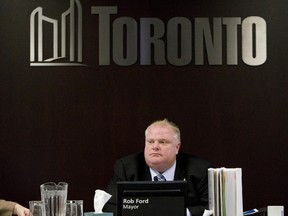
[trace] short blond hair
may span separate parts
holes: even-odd
[[[175,133],[175,137],[180,144],[181,141],[180,130],[178,126],[174,123],[165,118],[166,119],[154,121],[153,123],[149,125],[145,131],[145,137],[147,136],[147,132],[149,129],[150,128],[156,126],[164,127],[166,126],[170,126],[174,132]]]

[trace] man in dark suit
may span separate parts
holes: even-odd
[[[188,187],[187,215],[198,216],[202,215],[205,209],[208,209],[208,180],[207,176],[209,167],[211,167],[210,163],[206,161],[189,154],[179,152],[181,144],[180,134],[180,130],[175,124],[165,119],[163,120],[154,122],[145,130],[145,147],[144,152],[133,154],[116,161],[114,170],[114,174],[108,186],[107,190],[112,196],[104,208],[104,211],[114,212],[116,216],[116,185],[118,181],[153,181],[157,180],[157,177],[160,173],[167,181],[180,180],[187,181]]]

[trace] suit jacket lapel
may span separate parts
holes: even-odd
[[[140,172],[142,173],[138,174],[141,176],[139,180],[142,181],[151,181],[152,177],[151,178],[151,174],[148,166],[145,166],[145,169]]]
[[[177,160],[175,173],[174,178],[174,180],[185,180],[186,173],[185,171],[178,161]]]

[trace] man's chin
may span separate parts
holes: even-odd
[[[152,155],[154,156],[150,156],[150,159],[151,163],[152,163],[155,164],[153,163],[157,164],[161,163],[163,160],[162,156],[158,155]]]
[[[160,167],[161,167],[163,162],[161,161],[163,160],[157,160],[153,159],[155,160],[150,160],[150,166],[153,170],[154,169],[158,170],[159,168]]]

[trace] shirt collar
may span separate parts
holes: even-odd
[[[176,165],[176,160],[173,165],[167,170],[165,172],[161,173],[166,179],[168,181],[172,181],[174,180]],[[149,168],[150,170],[151,175],[152,179],[153,182],[154,177],[158,175],[159,173],[159,172],[151,168]]]

